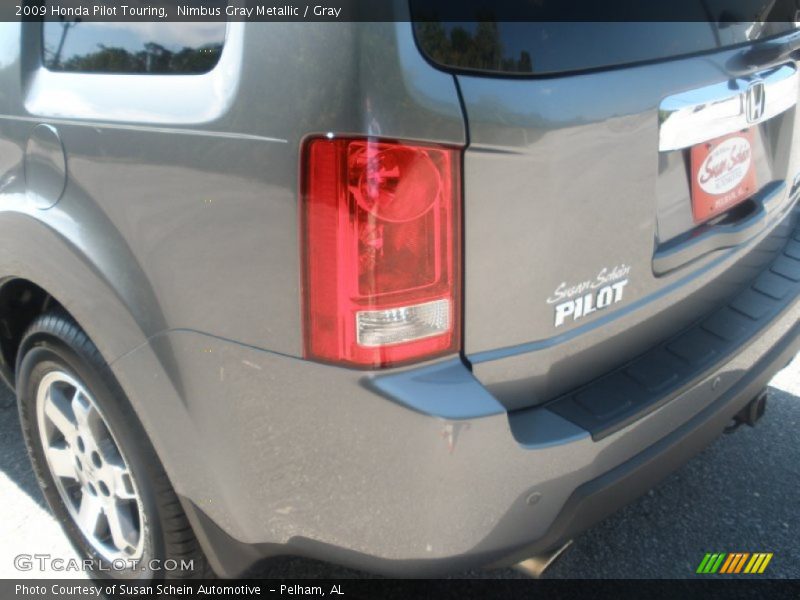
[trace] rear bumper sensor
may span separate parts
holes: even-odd
[[[546,405],[548,409],[591,433],[593,439],[600,440],[657,408],[716,366],[722,364],[763,330],[800,295],[800,228],[795,228],[780,256],[746,288],[725,305],[677,336],[645,353],[632,362],[573,392],[556,399]]]
[[[737,212],[748,211],[744,215],[726,222],[702,225],[658,246],[654,255],[652,265],[654,274],[659,277],[713,252],[736,247],[753,239],[781,219],[795,202],[797,196],[788,194],[786,184],[779,180],[767,185],[746,203],[737,208]]]

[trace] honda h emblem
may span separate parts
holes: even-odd
[[[758,121],[763,117],[765,110],[765,87],[763,81],[755,81],[750,84],[745,93],[745,112],[748,123],[754,123]]]

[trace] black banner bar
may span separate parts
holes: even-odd
[[[578,21],[586,22],[605,21],[705,21],[717,23],[750,22],[794,22],[800,19],[799,0],[605,0],[319,0],[310,2],[250,0],[4,0],[0,4],[0,21],[58,19],[94,22],[188,22],[233,21],[297,22],[396,21],[418,20],[456,22],[493,21],[497,22]]]
[[[689,580],[549,580],[509,579],[394,580],[386,579],[339,580],[217,580],[165,581],[144,584],[133,581],[94,582],[85,580],[0,580],[0,597],[9,600],[13,598],[31,598],[53,600],[75,600],[89,598],[106,598],[110,600],[129,598],[236,598],[242,600],[260,598],[292,598],[340,600],[367,599],[408,600],[419,598],[469,600],[491,598],[588,598],[594,600],[621,600],[628,598],[655,600],[733,598],[766,598],[777,600],[784,598],[797,598],[800,593],[800,582],[789,580],[771,580],[753,576],[743,576],[737,580],[705,577]]]

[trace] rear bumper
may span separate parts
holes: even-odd
[[[237,576],[259,558],[279,554],[298,554],[394,575],[433,575],[471,566],[509,563],[556,546],[653,486],[716,437],[734,416],[800,349],[798,283],[787,279],[793,287],[783,309],[734,353],[667,397],[598,436],[544,407],[507,413],[457,359],[381,377],[307,362],[192,332],[174,330],[117,361],[113,367],[149,432],[216,571],[226,576]]]
[[[418,547],[416,553],[402,558],[387,558],[378,554],[353,550],[310,538],[292,538],[285,547],[269,543],[246,544],[232,538],[193,503],[185,498],[195,529],[202,532],[204,544],[219,572],[234,577],[261,558],[278,554],[296,554],[392,575],[437,575],[479,565],[506,566],[560,545],[638,497],[682,465],[719,436],[732,419],[800,349],[800,325],[796,325],[734,386],[709,404],[676,430],[627,460],[575,488],[553,518],[543,517],[532,504],[546,487],[571,487],[569,483],[545,482],[530,486],[509,505],[506,513],[495,520],[493,529],[472,548],[449,556],[427,557],[431,549]],[[476,517],[459,525],[467,530],[480,521],[481,507],[489,514],[497,512],[485,503],[482,492],[487,482],[476,479],[449,498],[445,495],[434,500],[448,507],[453,500],[462,504],[455,509],[462,515],[465,509],[463,491],[471,492]],[[447,543],[447,536],[454,532],[448,529],[437,531],[429,527],[417,528],[411,520],[402,524],[405,533]],[[415,500],[407,498],[422,513],[427,513],[430,499]],[[527,450],[528,456],[519,458],[540,465],[536,450]],[[560,473],[553,477],[579,481],[569,473]],[[512,478],[505,485],[525,484]],[[558,454],[568,453],[571,445],[565,445]],[[417,514],[414,521],[426,521],[425,516]],[[543,524],[545,532],[537,534]]]

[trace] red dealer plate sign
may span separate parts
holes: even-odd
[[[753,129],[749,129],[695,145],[691,150],[692,196],[693,215],[695,222],[700,223],[720,214],[750,197],[756,190],[756,176],[753,155]]]

